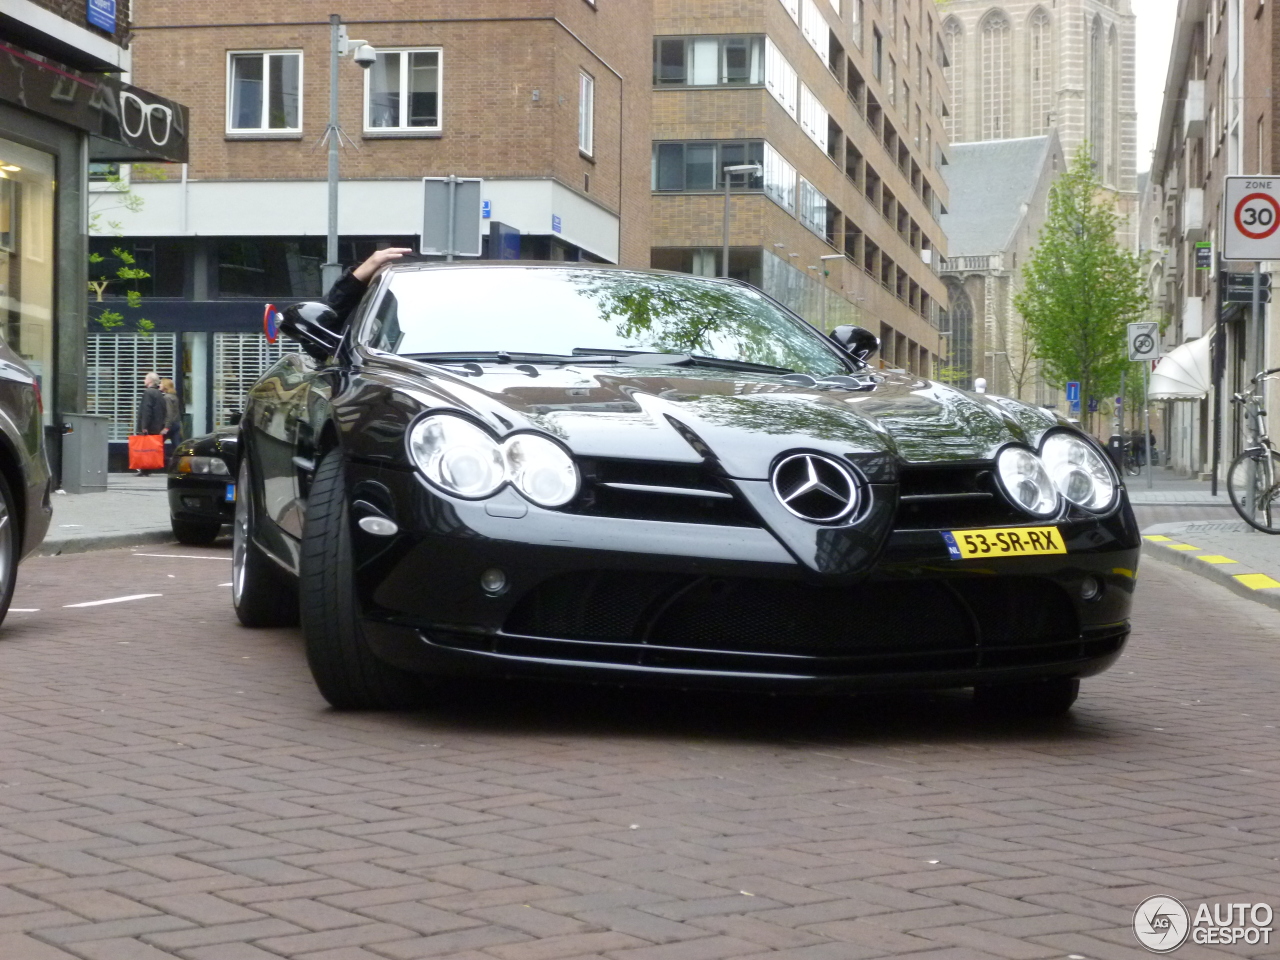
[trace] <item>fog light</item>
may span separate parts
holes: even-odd
[[[398,532],[398,525],[389,519],[380,516],[373,515],[360,518],[358,524],[361,529],[371,534],[379,536],[392,536]]]
[[[1092,576],[1085,577],[1081,585],[1080,593],[1081,597],[1084,601],[1092,601],[1097,599],[1101,596],[1103,589],[1101,582]]]
[[[500,595],[506,591],[508,584],[505,573],[497,568],[492,568],[483,572],[480,579],[482,590],[491,595]]]

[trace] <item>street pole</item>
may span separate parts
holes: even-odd
[[[727,279],[729,275],[730,235],[730,187],[732,175],[726,169],[724,173],[724,194],[723,227],[722,237],[723,243],[721,276]]]
[[[1143,398],[1144,444],[1146,451],[1147,471],[1147,490],[1153,489],[1154,462],[1153,445],[1150,441],[1151,434],[1150,425],[1150,410],[1149,389],[1151,369],[1151,361],[1143,361],[1144,369],[1144,394]]]
[[[456,250],[456,197],[459,179],[455,174],[451,174],[446,178],[447,188],[447,235],[446,262],[453,262]]]
[[[1216,303],[1216,318],[1213,347],[1213,385],[1214,391],[1213,414],[1213,439],[1211,489],[1211,496],[1218,496],[1218,474],[1221,455],[1222,405],[1221,393],[1225,363],[1225,334],[1223,326],[1223,291],[1226,280],[1226,270],[1219,260],[1218,281],[1215,287]]]
[[[339,179],[339,73],[341,26],[340,14],[331,14],[329,19],[331,31],[330,44],[330,90],[329,123],[326,135],[328,142],[328,215],[326,261],[322,268],[322,281],[326,291],[340,278],[342,271],[338,255],[338,201]]]

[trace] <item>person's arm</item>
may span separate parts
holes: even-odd
[[[409,248],[396,248],[392,247],[377,251],[358,266],[346,272],[333,285],[326,296],[325,301],[337,315],[339,330],[346,325],[347,320],[364,295],[370,282],[385,265],[399,259],[406,254],[412,252]]]

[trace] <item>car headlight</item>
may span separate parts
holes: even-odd
[[[495,440],[477,426],[459,417],[447,415],[426,417],[414,426],[409,437],[409,450],[418,467],[431,482],[449,492],[465,498],[483,498],[497,492],[507,479],[502,449]]]
[[[220,476],[230,476],[230,471],[225,461],[218,457],[196,456],[179,456],[174,466],[174,471],[178,473]]]
[[[510,482],[525,496],[542,506],[555,507],[569,502],[577,495],[579,484],[579,475],[573,460],[555,443],[543,437],[529,434],[519,434],[505,441],[503,448]]]
[[[1073,503],[1093,511],[1106,511],[1116,500],[1118,485],[1113,472],[1102,455],[1086,441],[1069,433],[1053,433],[1042,444],[1041,457],[1050,476],[1063,496]]]
[[[996,460],[997,473],[1004,490],[1015,503],[1027,512],[1039,517],[1047,517],[1057,512],[1059,506],[1058,491],[1040,458],[1032,451],[1019,447],[1008,447],[1000,453]]]

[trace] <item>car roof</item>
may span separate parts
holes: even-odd
[[[402,260],[389,263],[385,269],[392,273],[404,273],[446,269],[482,270],[525,269],[545,269],[605,271],[640,275],[667,276],[721,283],[728,283],[738,286],[742,285],[741,281],[716,277],[707,277],[676,271],[625,267],[615,264],[574,261],[501,260],[440,261],[436,260]]]

